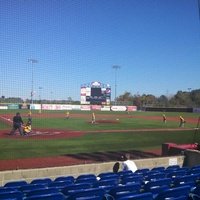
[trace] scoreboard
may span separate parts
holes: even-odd
[[[103,84],[100,82],[95,81],[88,84],[85,84],[81,85],[81,104],[89,104],[96,105],[94,104],[101,105],[110,105],[111,97],[111,88],[109,84]]]

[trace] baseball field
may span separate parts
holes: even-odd
[[[57,166],[70,165],[82,163],[102,162],[112,160],[117,160],[121,154],[128,151],[134,154],[135,158],[156,156],[160,156],[162,143],[171,142],[181,144],[198,142],[200,138],[200,134],[196,134],[196,130],[199,114],[191,113],[166,113],[167,121],[163,123],[161,112],[117,112],[95,111],[96,121],[94,124],[91,123],[92,117],[92,111],[69,111],[69,119],[66,119],[66,111],[43,111],[40,113],[37,111],[32,111],[32,132],[27,136],[20,136],[18,132],[10,137],[9,133],[12,127],[12,118],[18,110],[0,110],[0,170]],[[28,110],[19,110],[25,124],[27,120]],[[179,115],[183,116],[186,122],[184,127],[179,128]]]

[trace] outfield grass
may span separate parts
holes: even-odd
[[[178,126],[178,122],[169,121],[166,124],[162,123],[162,117],[161,120],[147,120],[140,118],[128,118],[131,116],[163,116],[162,113],[156,112],[133,112],[125,118],[122,115],[128,114],[123,112],[102,112],[100,113],[96,112],[99,117],[101,113],[105,114],[109,114],[112,119],[113,114],[119,117],[119,123],[113,124],[105,123],[92,125],[87,120],[91,118],[70,118],[68,121],[63,118],[33,118],[33,129],[42,128],[48,128],[60,130],[81,130],[88,133],[78,138],[54,139],[37,140],[32,138],[21,139],[11,138],[0,138],[0,159],[11,159],[35,157],[57,156],[66,154],[89,153],[111,151],[136,150],[142,150],[160,149],[162,143],[168,142],[172,142],[181,144],[194,142],[194,130],[188,130],[168,132],[169,131],[139,131],[139,129],[162,128],[162,129],[177,128]],[[185,117],[193,117],[195,120],[198,116],[198,114],[186,113],[167,113],[167,116],[177,116],[182,115]],[[109,130],[127,130],[138,129],[138,131],[124,133],[124,132],[109,133]],[[4,123],[0,122],[0,130],[10,130],[10,127]],[[196,124],[186,123],[186,128],[192,128],[196,127]],[[16,111],[0,111],[0,113],[6,114],[10,113],[14,114]],[[200,140],[200,134],[197,134],[195,138],[195,142]],[[60,111],[56,112],[48,111],[47,114],[61,113]],[[107,133],[97,133],[102,130],[107,130]],[[78,114],[78,111],[74,111],[70,114]],[[19,111],[23,114],[27,113],[27,111]],[[85,114],[89,114],[92,112],[80,112]],[[91,133],[88,131],[96,131],[95,133]]]

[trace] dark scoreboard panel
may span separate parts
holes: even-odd
[[[101,103],[106,102],[106,95],[102,93],[102,89],[100,88],[91,88],[91,96],[86,96],[86,101],[88,101],[92,104]]]
[[[103,84],[99,82],[92,82],[91,84],[82,86],[81,90],[81,94],[82,104],[86,104],[90,103],[88,104],[108,105],[110,104],[111,94],[111,89],[110,85],[106,84]]]

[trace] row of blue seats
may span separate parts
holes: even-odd
[[[58,177],[53,182],[50,178],[40,179],[34,179],[31,183],[27,183],[24,181],[19,181],[9,182],[0,188],[0,199],[30,200],[47,199],[64,199],[71,200],[78,199],[82,200],[103,199],[119,199],[123,200],[123,198],[128,199],[157,199],[155,200],[166,199],[161,195],[168,196],[173,194],[175,198],[189,199],[189,193],[192,198],[198,198],[199,194],[199,188],[200,173],[188,173],[192,171],[196,172],[200,169],[200,165],[192,168],[182,168],[178,166],[171,166],[167,168],[159,167],[151,169],[140,169],[133,173],[129,171],[123,171],[116,173],[108,172],[102,173],[97,176],[90,174],[81,175],[76,178],[72,177],[74,176]],[[167,175],[173,172],[179,174],[176,176],[169,177],[163,176],[163,174]],[[185,172],[184,176],[177,172]]]
[[[195,199],[200,199],[199,194],[199,187],[194,188],[197,189],[192,191],[191,192],[191,188],[188,186],[181,186],[181,187],[166,189],[162,191],[156,196],[154,196],[152,192],[147,192],[123,191],[119,197],[115,197],[111,192],[107,194],[103,188],[90,188],[86,189],[72,190],[68,192],[68,196],[59,191],[54,188],[55,189],[43,189],[32,191],[33,195],[29,194],[25,198],[22,193],[18,191],[12,191],[8,194],[2,193],[0,199],[9,200],[7,199],[18,200],[52,200],[52,199],[59,200],[78,200],[76,199],[83,200],[99,200],[106,199],[115,200],[113,199],[122,200],[128,199],[130,200],[134,200],[138,199],[145,200],[164,200],[168,199],[172,200],[184,200],[193,199],[195,196]]]

